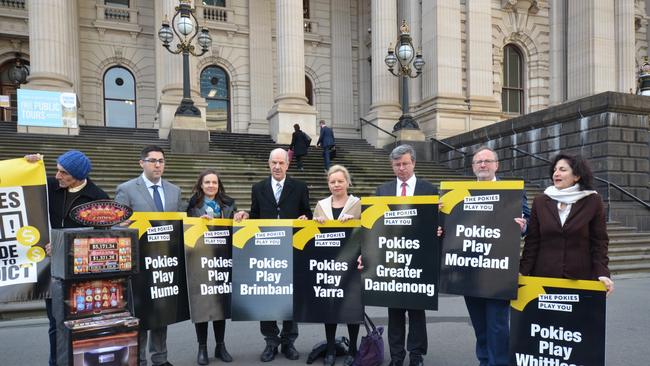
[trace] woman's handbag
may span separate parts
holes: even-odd
[[[352,365],[355,366],[378,366],[382,364],[384,360],[384,345],[382,337],[383,331],[383,327],[376,327],[368,315],[364,311],[364,325],[366,329],[367,335],[361,338],[358,350]]]

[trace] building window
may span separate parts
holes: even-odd
[[[222,7],[226,7],[226,1],[224,0],[203,0],[203,5],[213,6]]]
[[[314,105],[314,99],[313,84],[311,80],[308,76],[305,76],[305,95],[307,99],[308,104],[312,106]]]
[[[200,77],[200,88],[201,96],[206,99],[207,104],[206,113],[206,122],[209,129],[216,130],[222,130],[231,131],[230,115],[229,111],[230,107],[229,78],[224,69],[215,65],[211,65],[202,70]]]
[[[112,67],[105,73],[103,81],[104,87],[104,117],[106,126],[115,127],[136,127],[136,108],[135,81],[133,76],[130,71],[122,67]]]
[[[116,7],[129,8],[130,2],[129,0],[105,0],[105,5],[107,6]]]
[[[21,58],[18,54],[16,59],[6,62],[0,66],[0,95],[4,95],[9,97],[9,107],[0,108],[0,121],[17,121],[17,90],[21,84],[25,83],[26,79],[29,74],[29,62]]]
[[[310,19],[310,13],[309,0],[303,0],[303,18],[306,19]]]
[[[502,73],[503,77],[502,100],[502,111],[507,113],[522,114],[524,110],[524,91],[523,68],[523,58],[521,53],[517,47],[513,45],[506,45],[504,49],[503,68]]]

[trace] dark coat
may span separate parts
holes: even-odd
[[[309,193],[307,185],[303,182],[287,176],[285,180],[281,195],[278,203],[276,203],[274,193],[271,187],[271,178],[270,176],[253,185],[251,196],[252,200],[250,214],[250,219],[295,219],[305,214],[310,220],[312,216],[309,200]]]
[[[289,148],[293,150],[296,156],[303,156],[308,154],[308,148],[310,144],[311,140],[308,140],[307,136],[302,130],[298,130],[293,132],[291,142]]]
[[[434,186],[429,182],[420,178],[416,178],[416,185],[414,191],[414,196],[425,195],[437,195],[438,191],[435,186]],[[376,189],[375,196],[395,196],[397,183],[397,178],[383,184]]]
[[[224,200],[224,204],[220,205],[222,212],[222,217],[227,219],[229,218],[233,218],[234,214],[237,210],[234,199],[227,197]],[[198,195],[194,194],[189,201],[188,207],[186,212],[189,217],[200,217],[206,213],[202,206],[196,207],[197,196]]]
[[[72,220],[69,216],[71,209],[66,210],[65,203],[67,192],[67,188],[61,188],[56,178],[50,177],[47,181],[49,204],[49,212],[51,228],[55,229],[66,228],[71,228],[83,226]],[[103,199],[109,199],[108,195],[88,178],[86,186],[81,190],[79,195],[70,207],[73,208],[81,204]]]
[[[321,127],[320,132],[319,139],[317,143],[317,145],[322,147],[325,148],[335,145],[335,141],[334,136],[332,129],[325,125],[325,126]]]
[[[520,264],[520,273],[524,275],[559,278],[595,280],[600,276],[609,276],[608,261],[608,239],[604,209],[601,197],[596,194],[592,194],[574,203],[563,227],[561,223],[556,202],[546,195],[541,195],[535,198],[533,203],[529,227]]]

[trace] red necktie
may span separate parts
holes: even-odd
[[[407,196],[407,194],[406,190],[407,184],[406,182],[402,182],[401,187],[401,196]]]

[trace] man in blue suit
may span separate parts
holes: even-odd
[[[476,355],[481,366],[503,366],[508,365],[509,335],[509,301],[465,296],[465,300],[467,307],[476,336]],[[497,181],[496,174],[499,165],[497,153],[489,147],[484,146],[477,148],[472,160],[473,171],[478,181]],[[525,235],[530,214],[530,210],[527,203],[525,191],[522,196],[522,217],[513,218],[520,227],[523,236]]]
[[[318,140],[317,145],[323,148],[324,169],[327,172],[330,166],[330,158],[331,148],[335,145],[335,141],[334,136],[332,129],[327,126],[325,120],[320,120],[320,135]]]

